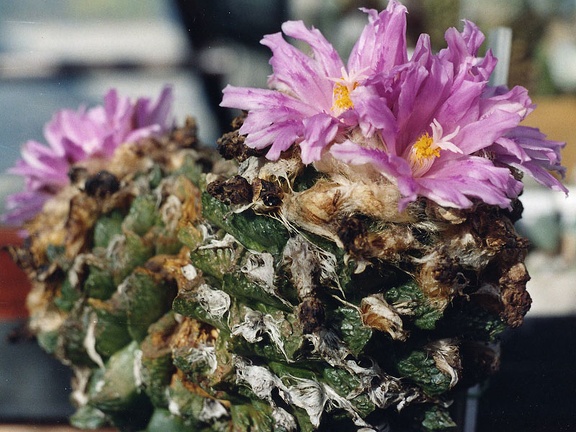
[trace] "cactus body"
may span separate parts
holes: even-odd
[[[502,329],[519,325],[529,305],[523,261],[527,245],[513,230],[515,213],[481,203],[469,210],[446,209],[423,198],[398,211],[398,190],[387,181],[362,178],[354,167],[337,164],[321,172],[301,164],[296,153],[287,152],[278,162],[268,161],[243,147],[242,137],[235,131],[219,140],[220,152],[233,160],[228,162],[197,144],[193,121],[163,137],[122,145],[104,167],[98,160],[75,167],[77,181],[53,198],[39,215],[28,224],[29,244],[14,254],[35,285],[29,299],[30,327],[44,348],[74,369],[73,401],[78,409],[71,422],[86,429],[110,423],[122,431],[236,431],[391,430],[451,430],[455,425],[450,416],[450,404],[466,387],[486,377],[497,366],[498,354],[493,345]]]

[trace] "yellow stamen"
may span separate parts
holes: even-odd
[[[419,177],[425,174],[431,167],[433,165],[434,159],[440,157],[441,148],[435,143],[433,138],[428,133],[424,133],[412,146],[409,155],[409,162],[411,166],[414,177]]]
[[[351,100],[350,93],[359,83],[353,83],[352,89],[348,84],[338,82],[334,85],[333,92],[333,102],[332,111],[337,113],[341,113],[345,111],[354,107],[353,101]]]
[[[434,146],[434,142],[432,137],[428,133],[424,133],[416,142],[413,146],[411,153],[411,158],[412,162],[417,164],[421,167],[426,163],[432,161],[430,160],[436,157],[440,157],[440,147]]]

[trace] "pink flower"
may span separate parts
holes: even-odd
[[[92,157],[109,158],[120,144],[127,142],[133,142],[143,137],[161,134],[171,126],[169,115],[173,98],[171,87],[164,87],[157,101],[153,103],[148,98],[140,98],[133,102],[128,98],[121,98],[113,88],[105,96],[103,106],[98,106],[87,110],[82,107],[75,111],[68,109],[57,112],[43,130],[48,145],[33,141],[26,142],[22,149],[22,157],[8,172],[23,176],[25,180],[25,191],[8,196],[6,203],[8,211],[3,217],[4,223],[19,224],[31,218],[42,209],[43,203],[69,183],[68,172],[72,164]]]
[[[309,44],[313,55],[307,56],[283,40],[280,34],[265,37],[262,43],[272,48],[270,90],[228,87],[224,91],[223,106],[248,110],[248,116],[239,132],[246,135],[246,145],[260,149],[269,147],[267,158],[277,159],[283,151],[295,145],[300,147],[303,162],[309,164],[329,155],[350,164],[371,164],[385,177],[397,185],[402,195],[401,209],[421,195],[444,206],[468,208],[477,200],[502,207],[509,207],[511,201],[522,191],[522,183],[512,175],[511,167],[529,174],[546,186],[566,192],[565,188],[549,171],[564,172],[560,164],[561,143],[546,140],[540,132],[519,125],[534,108],[524,88],[491,87],[487,82],[497,62],[489,51],[483,58],[476,55],[485,37],[474,24],[466,21],[462,33],[453,28],[446,30],[447,48],[436,54],[432,51],[428,35],[421,35],[412,56],[408,58],[405,33],[406,29],[405,8],[392,0],[385,11],[366,10],[369,20],[350,56],[346,70],[332,47],[316,29],[307,30],[301,22],[287,22],[282,27],[285,34]]]
[[[261,149],[271,146],[266,156],[273,161],[295,143],[299,144],[303,163],[310,163],[320,158],[325,147],[351,128],[357,126],[359,120],[354,107],[353,96],[369,79],[383,71],[406,62],[405,35],[405,8],[393,0],[387,10],[378,15],[373,11],[368,11],[371,22],[364,30],[352,51],[346,68],[337,52],[317,29],[308,30],[301,21],[290,21],[283,24],[282,29],[286,35],[309,44],[313,54],[311,58],[285,41],[280,33],[265,36],[261,42],[274,52],[270,62],[274,71],[269,80],[270,90],[226,86],[221,106],[248,110],[249,114],[239,132],[247,135],[246,144],[251,147]]]
[[[427,35],[422,35],[410,61],[374,81],[371,87],[365,89],[361,100],[357,103],[359,114],[367,124],[375,125],[380,145],[369,148],[361,142],[348,139],[330,146],[332,156],[351,164],[370,163],[378,168],[383,175],[397,184],[403,196],[401,208],[420,196],[424,196],[444,206],[466,208],[473,205],[473,198],[490,204],[505,207],[522,191],[522,183],[514,178],[509,166],[531,175],[542,184],[566,192],[565,188],[548,170],[563,172],[560,162],[559,151],[564,144],[546,140],[542,133],[533,133],[527,140],[525,128],[518,124],[534,109],[525,88],[517,87],[511,89],[490,87],[487,82],[496,62],[489,52],[483,59],[476,56],[484,37],[474,24],[466,21],[462,34],[451,28],[446,33],[447,48],[436,55],[432,54]]]

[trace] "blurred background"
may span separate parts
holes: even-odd
[[[358,11],[359,7],[385,8],[387,0],[124,0],[120,2],[111,0],[0,0],[0,213],[3,209],[5,196],[22,188],[19,179],[4,173],[19,157],[20,146],[30,138],[43,142],[43,127],[57,109],[99,105],[106,90],[115,86],[122,95],[155,97],[166,82],[173,86],[176,97],[174,112],[179,123],[189,114],[197,118],[201,140],[211,145],[228,126],[232,113],[217,108],[225,84],[266,87],[269,52],[258,44],[263,34],[278,32],[283,21],[298,18],[320,29],[345,57],[366,22],[365,14]],[[576,198],[553,193],[528,183],[522,199],[525,207],[524,218],[518,228],[533,244],[527,263],[532,276],[529,287],[534,302],[524,327],[504,336],[501,370],[486,389],[476,389],[478,417],[474,431],[576,431],[576,370]],[[475,21],[486,34],[501,26],[512,28],[513,34],[508,84],[527,87],[538,107],[525,124],[539,127],[549,138],[569,143],[562,158],[568,169],[567,185],[574,184],[576,151],[576,0],[403,0],[409,10],[409,38],[412,43],[421,32],[430,33],[435,49],[444,47],[443,32],[464,18]],[[68,403],[70,378],[66,369],[43,354],[32,341],[13,344],[26,311],[12,308],[8,301],[0,299],[0,423],[61,423],[72,410]],[[25,282],[12,272],[11,264],[3,253],[0,270],[0,294],[25,289]]]

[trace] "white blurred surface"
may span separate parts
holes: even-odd
[[[546,317],[576,315],[576,268],[573,266],[567,267],[561,259],[548,256],[541,253],[533,253],[528,258],[526,262],[527,267],[532,279],[527,283],[527,288],[532,298],[532,306],[527,315],[528,318],[537,317]]]
[[[19,54],[21,59],[27,57],[34,60],[47,61],[84,61],[108,63],[118,61],[130,61],[146,63],[173,62],[180,61],[188,52],[187,41],[181,29],[176,27],[174,22],[166,21],[149,21],[141,20],[122,22],[99,21],[78,23],[74,22],[4,22],[1,27],[0,36],[4,45],[10,47],[10,51]]]
[[[524,207],[523,217],[518,224],[518,228],[531,242],[535,248],[528,255],[525,263],[531,277],[527,287],[533,301],[528,317],[563,316],[576,314],[576,196],[554,192],[538,187],[527,188],[521,197]]]

